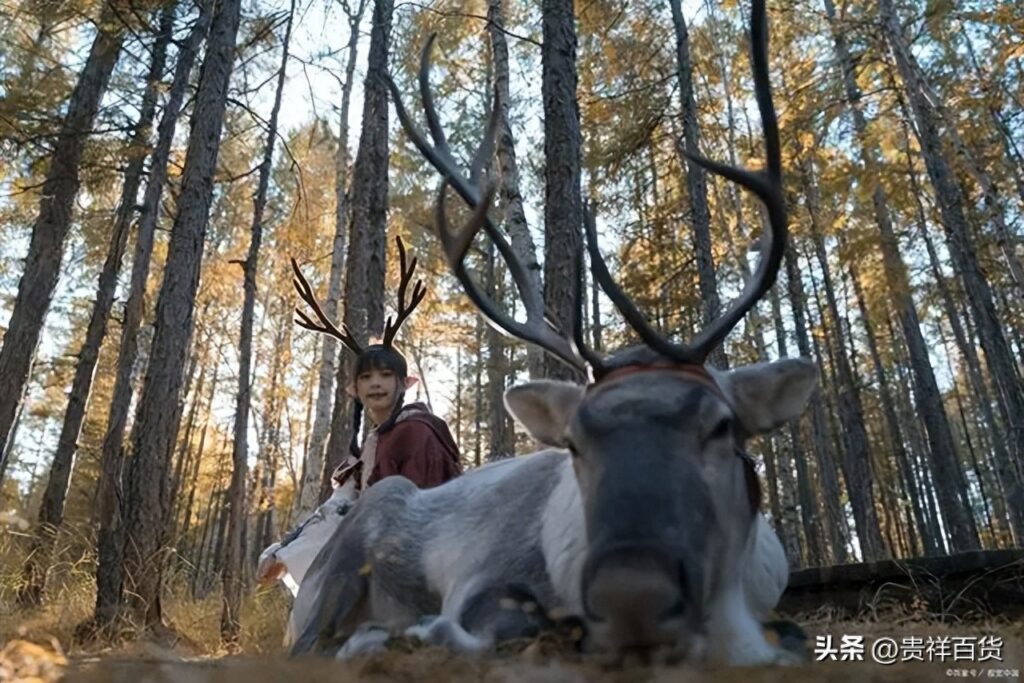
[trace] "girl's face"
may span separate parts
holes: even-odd
[[[387,419],[396,401],[399,378],[392,370],[385,368],[370,368],[356,377],[356,394],[376,423],[380,424],[379,416]]]

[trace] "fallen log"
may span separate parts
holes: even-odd
[[[901,607],[927,612],[933,617],[946,618],[985,617],[1000,616],[1012,619],[1024,617],[1024,549],[963,552],[953,555],[870,562],[803,569],[791,573],[789,584],[778,609],[782,615],[793,616],[831,607],[839,618],[856,618],[879,612],[884,608]]]

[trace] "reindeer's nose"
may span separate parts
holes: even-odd
[[[687,610],[683,574],[678,564],[666,554],[650,548],[623,548],[591,557],[584,572],[584,605],[588,618],[603,625],[607,630],[611,644],[620,648],[649,648],[672,643],[678,638],[681,620]]]

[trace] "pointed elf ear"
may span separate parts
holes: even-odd
[[[354,398],[358,398],[358,393],[357,395],[355,384],[350,382],[346,387],[346,392],[349,396]]]
[[[414,376],[408,376],[405,380],[405,389],[407,390],[414,386],[415,384],[419,382],[419,378]]]

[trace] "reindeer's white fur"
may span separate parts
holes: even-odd
[[[479,589],[479,582],[486,579],[485,574],[474,575],[467,581],[458,580],[464,573],[461,568],[469,566],[485,567],[490,559],[487,546],[465,543],[465,527],[453,526],[441,531],[439,536],[424,550],[423,565],[427,581],[443,598],[442,616],[457,620],[468,598],[472,597]],[[464,502],[471,505],[484,496],[506,476],[507,472],[522,462],[512,459],[493,463],[476,470],[477,483],[463,492]]]
[[[582,501],[578,485],[570,461],[567,457],[559,471],[556,486],[545,505],[542,524],[541,543],[548,573],[555,589],[564,602],[563,606],[573,614],[580,614],[583,610],[580,586],[587,546]]]
[[[735,665],[748,665],[768,663],[791,663],[795,661],[794,656],[769,644],[765,638],[761,622],[775,608],[788,582],[788,565],[779,539],[762,515],[758,514],[741,553],[726,575],[727,580],[710,607],[707,634],[708,656]]]
[[[780,600],[788,582],[789,567],[783,547],[777,535],[762,514],[758,514],[751,532],[750,547],[747,554],[749,561],[744,567],[744,585],[748,604],[755,617],[762,620],[767,619]]]

